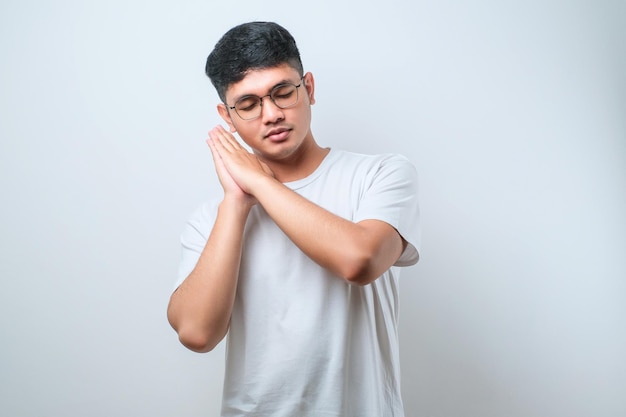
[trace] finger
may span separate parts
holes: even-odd
[[[225,129],[222,125],[215,126],[215,133],[220,139],[226,148],[234,150],[239,150],[244,149],[236,139],[234,135],[230,132]]]
[[[217,127],[209,131],[209,139],[207,142],[209,146],[213,146],[218,151],[227,152],[231,152],[234,150],[231,144],[224,138],[222,134]]]
[[[216,167],[223,164],[223,162],[219,153],[219,150],[217,149],[215,141],[210,138],[206,140],[206,142],[209,147],[211,152],[212,158]]]

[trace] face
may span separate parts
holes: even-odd
[[[220,115],[228,125],[232,133],[237,132],[241,138],[258,156],[267,161],[277,161],[292,158],[296,159],[314,143],[310,128],[311,116],[311,106],[314,102],[314,80],[311,73],[306,73],[302,81],[296,70],[286,64],[276,67],[251,71],[240,81],[230,86],[226,93],[226,105],[218,104],[218,111]],[[277,107],[267,95],[277,86],[286,82],[296,85],[302,84],[297,90],[298,98],[296,105],[283,109]],[[240,98],[250,95],[263,97],[261,114],[258,118],[250,120],[243,120],[232,107]]]

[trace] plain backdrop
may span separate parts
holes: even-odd
[[[220,192],[205,139],[207,130],[220,122],[214,108],[218,99],[203,72],[205,59],[219,37],[230,27],[249,20],[273,20],[285,26],[297,39],[306,70],[317,77],[313,131],[320,145],[368,153],[399,152],[415,162],[420,176],[423,239],[420,264],[403,271],[401,301],[402,379],[407,417],[624,417],[626,409],[626,2],[615,0],[402,1],[302,2],[241,0],[234,2],[140,0],[74,1],[1,0],[0,5],[0,332],[0,415],[9,417],[216,416],[220,407],[224,346],[207,355],[194,354],[181,346],[166,320],[166,305],[174,284],[179,256],[179,234],[188,215],[202,201]]]

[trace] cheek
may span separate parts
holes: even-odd
[[[249,126],[240,126],[236,130],[238,134],[242,141],[249,145],[256,141],[259,135],[260,128],[256,127],[256,128]]]
[[[306,106],[308,107],[300,114],[299,120],[300,124],[304,125],[308,127],[311,121],[311,115],[312,115],[310,106]]]

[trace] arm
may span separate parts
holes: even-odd
[[[179,336],[181,343],[193,351],[204,352],[212,350],[223,338],[227,332],[235,296],[241,253],[243,231],[248,212],[239,205],[224,200],[219,206],[217,219],[204,249],[195,268],[172,295],[168,308],[168,320]]]
[[[222,161],[216,153],[212,152],[218,175],[224,191],[224,198],[219,207],[215,223],[195,268],[171,296],[167,312],[169,322],[177,332],[181,343],[190,349],[199,352],[211,351],[223,338],[228,330],[236,291],[241,255],[242,241],[245,224],[250,210],[256,201],[237,186],[224,168]]]
[[[254,194],[269,215],[293,242],[315,262],[339,276],[354,284],[365,285],[375,280],[394,264],[403,251],[405,243],[396,230],[387,223],[377,220],[366,220],[355,223],[335,215],[304,198],[273,178],[261,177],[253,184]]]
[[[222,129],[215,129],[211,138],[212,147],[219,154],[228,172],[241,189],[254,196],[274,221],[297,246],[318,264],[352,283],[363,285],[370,283],[395,263],[401,254],[406,244],[396,230],[387,223],[376,220],[366,220],[355,224],[320,207],[288,188],[261,169],[262,165],[257,158],[242,147],[231,134]]]

